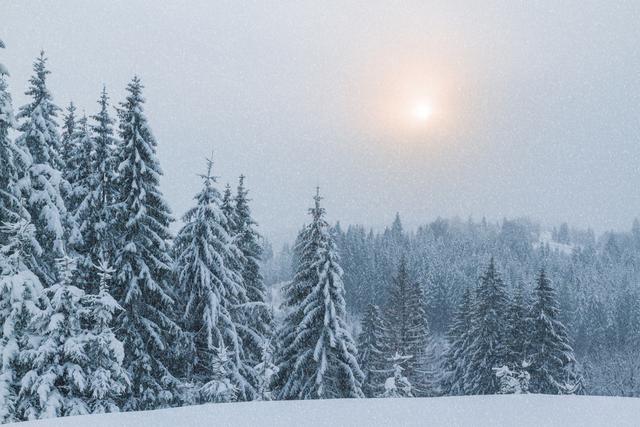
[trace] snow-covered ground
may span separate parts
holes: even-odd
[[[491,426],[640,426],[640,399],[633,398],[577,396],[518,395],[486,396],[407,399],[375,399],[237,403],[204,405],[154,411],[72,417],[13,424],[20,427],[133,427],[265,426],[395,426],[472,426],[476,427]]]

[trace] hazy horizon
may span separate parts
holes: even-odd
[[[185,212],[199,186],[198,174],[212,150],[221,190],[228,181],[235,188],[239,174],[246,174],[254,214],[264,235],[278,244],[292,240],[306,218],[316,186],[320,185],[330,220],[382,229],[399,212],[407,229],[443,217],[489,219],[527,217],[547,225],[565,222],[580,228],[628,230],[640,210],[640,79],[640,31],[640,3],[555,2],[547,0],[525,5],[496,1],[475,5],[460,1],[396,2],[268,2],[250,3],[193,1],[186,6],[145,1],[70,1],[52,1],[6,2],[0,8],[0,38],[8,45],[1,58],[11,71],[10,86],[15,110],[26,102],[25,90],[34,59],[43,48],[49,58],[50,88],[61,109],[71,100],[92,115],[103,83],[115,103],[121,100],[126,83],[137,73],[145,84],[146,108],[165,175],[161,186],[177,218]],[[424,103],[429,106],[429,120],[411,118],[412,111]]]

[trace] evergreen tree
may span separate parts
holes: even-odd
[[[116,251],[114,237],[117,233],[115,221],[117,208],[113,205],[118,199],[116,168],[116,152],[117,142],[113,135],[113,122],[108,111],[108,96],[104,87],[98,102],[100,109],[97,115],[91,117],[95,123],[90,127],[94,137],[84,143],[86,160],[91,166],[84,180],[85,191],[82,199],[76,211],[76,220],[83,238],[83,244],[80,251],[84,257],[84,266],[83,273],[85,288],[92,293],[98,292],[95,285],[99,282],[98,272],[93,266],[104,260],[113,260]],[[85,149],[91,147],[91,152]]]
[[[12,223],[6,223],[0,226],[0,232],[7,238],[0,248],[0,323],[2,327],[0,342],[1,369],[0,374],[0,423],[24,420],[22,414],[27,409],[20,396],[20,382],[28,369],[25,353],[30,349],[32,341],[38,338],[32,327],[32,319],[39,317],[48,304],[40,279],[28,267],[30,258],[34,255],[40,255],[41,251],[34,237],[35,229],[33,225],[24,220]]]
[[[123,343],[125,351],[125,366],[131,376],[132,392],[122,409],[133,410],[157,408],[175,403],[178,397],[176,390],[179,384],[169,367],[167,361],[170,343],[180,329],[173,319],[174,299],[169,283],[172,261],[169,251],[171,212],[159,189],[159,180],[162,173],[156,154],[156,142],[152,134],[143,111],[142,85],[139,78],[135,77],[127,87],[128,94],[119,111],[121,146],[118,183],[120,190],[116,244],[114,285],[112,294],[123,309],[116,317],[117,336]]]
[[[459,307],[455,314],[447,336],[449,346],[445,354],[443,382],[442,387],[443,392],[448,395],[465,395],[465,386],[464,379],[468,361],[465,359],[468,354],[467,348],[470,344],[470,337],[469,332],[471,327],[473,311],[472,310],[474,303],[471,289],[468,286],[464,291]]]
[[[388,351],[410,357],[406,363],[404,373],[414,387],[414,391],[417,396],[427,396],[431,391],[429,373],[427,367],[427,347],[429,343],[429,329],[426,312],[426,305],[423,292],[419,284],[410,279],[404,255],[399,262],[397,273],[390,289],[386,312],[386,321],[388,325],[389,339],[389,346]]]
[[[383,393],[382,386],[387,374],[387,361],[385,356],[386,344],[386,330],[383,317],[378,306],[370,303],[366,308],[364,317],[362,321],[362,330],[358,338],[358,362],[364,374],[364,380],[362,386],[362,391],[366,397],[376,397]]]
[[[75,136],[77,123],[76,122],[76,113],[77,109],[73,102],[70,102],[64,113],[63,119],[62,132],[60,138],[60,155],[63,166],[64,165],[63,176],[70,184],[72,180],[68,174],[74,173],[79,164],[75,163],[78,159],[75,152],[76,148],[76,141]]]
[[[525,294],[524,288],[522,284],[515,288],[512,298],[509,301],[508,315],[507,338],[509,361],[509,366],[513,369],[517,369],[521,367],[523,363],[528,363],[527,350],[529,337],[532,325],[530,321],[529,314],[528,300]]]
[[[225,261],[232,257],[236,249],[227,230],[227,218],[222,209],[220,193],[215,187],[215,178],[212,174],[213,161],[209,160],[207,174],[203,176],[203,189],[196,195],[197,206],[189,210],[183,218],[185,224],[178,234],[175,245],[176,251],[176,271],[183,299],[186,303],[184,310],[184,321],[185,329],[193,338],[193,353],[188,380],[203,388],[218,368],[218,349],[224,348],[229,350],[224,370],[242,399],[251,399],[255,396],[253,365],[247,367],[243,342],[238,333],[240,327],[246,327],[239,322],[244,320],[243,309],[246,304],[247,299],[241,276],[237,271],[228,267]],[[211,396],[217,400],[216,394],[205,393],[204,388],[201,397]],[[247,331],[252,332],[248,326]]]
[[[384,392],[378,397],[389,398],[393,398],[414,397],[412,384],[402,372],[406,369],[402,367],[403,362],[405,365],[411,358],[411,356],[404,356],[397,353],[389,360],[392,364],[393,376],[386,379],[384,386]]]
[[[557,394],[574,393],[581,380],[574,370],[576,362],[565,327],[558,319],[559,315],[558,305],[555,292],[543,268],[538,276],[534,304],[531,312],[533,329],[531,335],[530,349],[531,365],[531,374],[530,389],[531,393]]]
[[[58,282],[46,289],[51,302],[50,307],[33,319],[36,336],[42,336],[42,340],[34,341],[35,346],[24,353],[29,369],[21,380],[20,401],[22,407],[21,416],[27,420],[73,415],[81,415],[89,413],[89,408],[85,399],[85,391],[89,378],[88,366],[90,361],[86,352],[85,335],[81,320],[83,310],[82,303],[85,293],[74,285],[75,259],[65,256],[57,260],[59,277]]]
[[[129,389],[130,383],[130,378],[123,366],[124,354],[123,344],[116,338],[112,328],[114,314],[122,309],[109,292],[109,283],[115,270],[108,266],[107,262],[103,260],[93,267],[98,271],[99,283],[99,290],[97,294],[88,294],[84,304],[87,308],[87,320],[90,325],[86,340],[88,361],[90,361],[90,373],[86,389],[87,401],[91,413],[99,413],[116,412],[120,410],[118,403]]]
[[[20,185],[24,192],[26,206],[36,230],[36,236],[44,252],[39,260],[36,272],[49,284],[55,281],[55,259],[65,255],[65,246],[67,242],[73,244],[79,242],[79,236],[71,217],[67,212],[64,199],[70,190],[69,184],[61,174],[61,161],[58,153],[59,139],[55,118],[59,109],[54,103],[46,85],[46,77],[50,73],[46,68],[46,59],[43,51],[34,64],[34,75],[30,80],[30,86],[26,94],[32,98],[32,102],[22,107],[17,115],[22,121],[19,127],[20,135],[18,139],[18,145],[31,156],[25,178]]]
[[[71,138],[72,150],[68,157],[65,172],[65,176],[71,188],[71,192],[68,196],[66,206],[71,215],[78,221],[78,212],[82,203],[89,193],[93,170],[92,169],[94,157],[94,143],[86,116],[83,116],[78,122]]]
[[[242,255],[242,265],[241,274],[245,289],[248,302],[246,312],[248,329],[244,327],[240,327],[240,333],[244,344],[247,363],[253,366],[260,362],[263,354],[264,342],[272,338],[274,325],[271,311],[266,303],[267,295],[263,277],[260,271],[260,263],[262,255],[262,247],[260,243],[260,236],[255,229],[256,223],[252,218],[247,196],[248,192],[244,186],[244,176],[240,175],[234,206],[235,210],[235,242]]]
[[[6,78],[7,72],[0,69],[0,224],[16,222],[22,217],[29,217],[21,206],[19,190],[17,186],[19,178],[23,175],[26,165],[25,155],[17,146],[8,133],[14,128],[14,119],[11,99]],[[0,244],[7,243],[7,237],[0,233]]]
[[[310,211],[313,220],[302,232],[297,250],[300,255],[293,281],[283,287],[284,299],[283,305],[287,314],[278,333],[279,347],[276,360],[279,371],[275,381],[280,399],[302,399],[363,397],[361,386],[363,376],[356,358],[357,350],[345,324],[346,309],[344,299],[344,291],[335,243],[329,231],[329,226],[324,217],[325,211],[320,205],[319,191],[314,198],[315,206]]]
[[[256,400],[263,401],[269,401],[273,399],[273,394],[271,388],[273,377],[278,371],[278,367],[273,362],[273,357],[274,349],[269,340],[265,340],[263,344],[261,362],[255,366],[256,376],[257,374],[258,384]]]
[[[507,333],[506,329],[507,321],[506,315],[508,304],[506,289],[492,258],[486,272],[482,277],[477,291],[471,324],[469,330],[469,344],[463,358],[467,365],[464,380],[466,392],[470,394],[497,394],[500,390],[500,383],[492,368],[504,366],[508,359],[508,348],[506,344]]]
[[[219,403],[226,403],[236,400],[236,388],[231,382],[230,377],[231,375],[228,370],[229,358],[226,350],[223,346],[214,350],[212,354],[212,375],[208,380],[198,391],[200,401]]]

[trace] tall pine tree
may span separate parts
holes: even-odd
[[[363,375],[358,365],[356,347],[345,325],[346,308],[344,298],[344,291],[336,246],[325,218],[325,211],[320,205],[321,199],[318,192],[314,198],[315,206],[310,211],[313,220],[302,232],[297,250],[300,255],[293,280],[283,288],[284,296],[283,306],[287,314],[278,333],[279,347],[276,359],[279,370],[276,379],[276,388],[281,399],[303,399],[363,397],[361,387]]]
[[[183,219],[185,224],[176,237],[176,270],[182,298],[185,302],[184,315],[185,331],[191,335],[193,340],[193,353],[190,357],[188,379],[199,388],[197,401],[216,401],[219,397],[209,391],[219,389],[208,382],[222,372],[219,358],[221,349],[226,351],[224,371],[242,399],[253,399],[255,392],[252,365],[247,365],[243,343],[238,330],[246,326],[241,323],[244,319],[243,308],[247,301],[241,274],[224,263],[236,249],[227,230],[227,218],[222,208],[221,196],[215,185],[215,178],[212,174],[212,161],[209,159],[207,174],[203,176],[203,189],[196,195],[197,205],[186,213]]]
[[[445,394],[450,395],[464,395],[466,387],[464,381],[468,360],[466,359],[469,354],[467,350],[470,343],[470,336],[469,332],[471,328],[474,302],[471,288],[467,287],[464,291],[458,308],[454,315],[453,321],[449,329],[447,337],[449,346],[445,354],[444,365],[444,370],[442,380],[442,389]]]
[[[369,304],[366,309],[364,317],[362,321],[362,330],[358,338],[358,359],[359,365],[364,375],[364,380],[362,386],[362,390],[366,397],[370,398],[379,396],[384,391],[382,386],[389,373],[387,356],[386,351],[386,332],[385,323],[380,308],[374,304]]]
[[[405,257],[402,256],[398,265],[397,273],[390,288],[385,317],[388,325],[389,341],[387,351],[387,358],[396,353],[408,358],[405,363],[403,373],[413,386],[414,394],[418,396],[425,396],[430,394],[430,382],[427,355],[427,347],[429,343],[429,329],[426,311],[426,303],[423,292],[419,284],[410,278],[406,263]]]
[[[17,117],[22,120],[19,129],[21,133],[18,139],[18,145],[30,155],[30,164],[20,185],[24,195],[26,206],[36,230],[36,236],[44,252],[39,260],[36,272],[50,285],[56,280],[55,259],[66,254],[66,243],[78,243],[79,237],[75,225],[66,209],[65,198],[71,189],[61,172],[62,163],[58,152],[60,144],[56,119],[59,108],[53,103],[51,95],[46,85],[46,79],[49,72],[46,67],[46,58],[43,51],[34,63],[34,74],[30,80],[30,86],[26,94],[32,98],[31,103],[21,107]]]
[[[120,191],[117,231],[113,295],[123,309],[116,317],[117,336],[123,342],[125,351],[125,365],[131,377],[132,391],[128,401],[124,403],[124,409],[149,409],[175,404],[178,398],[176,391],[179,382],[170,369],[167,359],[172,339],[179,331],[179,326],[173,319],[174,299],[173,291],[169,286],[172,261],[169,251],[171,212],[159,189],[159,180],[162,173],[156,154],[156,142],[152,134],[143,111],[142,83],[137,76],[127,86],[127,96],[119,111],[120,121],[119,130],[122,143],[120,158],[118,184]]]
[[[267,304],[267,291],[264,284],[264,280],[260,271],[260,263],[262,255],[262,247],[260,243],[260,236],[255,228],[257,224],[252,217],[249,205],[248,192],[244,185],[244,176],[240,175],[239,181],[234,202],[235,214],[235,242],[242,255],[242,265],[241,274],[246,291],[247,305],[246,315],[248,328],[241,326],[240,331],[245,347],[245,354],[248,359],[247,363],[254,366],[261,361],[265,341],[269,341],[272,337],[274,326],[270,308]]]
[[[555,291],[543,268],[539,274],[535,291],[535,299],[531,314],[532,329],[529,353],[531,360],[531,368],[530,391],[534,393],[553,394],[575,393],[582,381],[574,370],[576,362],[565,327],[558,319],[559,311]]]
[[[508,347],[506,343],[507,333],[507,315],[508,301],[505,286],[495,266],[495,262],[492,258],[486,272],[482,277],[477,291],[469,333],[469,344],[462,359],[467,365],[464,378],[465,390],[468,394],[497,394],[500,390],[500,383],[493,370],[504,365],[508,362]]]

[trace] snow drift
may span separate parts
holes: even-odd
[[[637,426],[640,422],[640,399],[613,397],[530,395],[488,396],[391,399],[359,399],[258,402],[215,404],[141,412],[93,415],[42,420],[8,425],[23,427],[159,427],[236,426],[375,426],[536,426]]]

